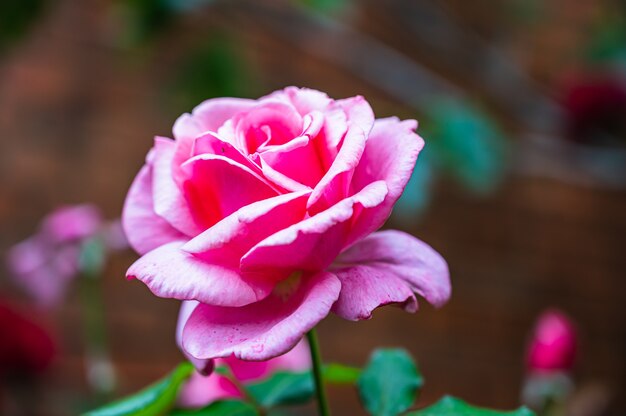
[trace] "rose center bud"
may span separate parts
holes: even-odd
[[[278,297],[284,300],[288,299],[299,288],[302,278],[302,272],[297,271],[292,273],[285,279],[276,284],[274,288],[273,293]]]

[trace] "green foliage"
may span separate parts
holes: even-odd
[[[173,86],[173,94],[182,109],[187,111],[208,98],[219,97],[247,97],[253,95],[251,79],[232,39],[224,35],[215,35],[188,54],[175,78]]]
[[[224,415],[233,416],[255,416],[259,414],[252,405],[238,400],[225,400],[223,401],[219,401],[212,403],[206,407],[199,409],[177,409],[169,413],[170,416],[226,416]]]
[[[0,0],[0,52],[11,43],[23,36],[33,22],[40,14],[44,7],[44,0]]]
[[[462,400],[449,396],[445,396],[436,403],[424,409],[408,413],[406,416],[532,416],[535,414],[527,408],[523,407],[513,411],[499,411],[475,407]]]
[[[324,13],[334,13],[339,12],[345,9],[349,5],[350,0],[297,0],[303,4],[307,7],[317,12]]]
[[[433,103],[424,135],[428,140],[427,146],[431,147],[433,161],[442,170],[454,177],[463,185],[472,191],[483,194],[493,191],[500,182],[503,177],[506,164],[507,150],[507,143],[494,121],[484,112],[468,103],[445,100]]]
[[[193,367],[190,363],[186,362],[177,366],[170,374],[160,381],[133,395],[107,405],[98,409],[85,413],[84,416],[156,416],[165,415],[172,407],[176,401],[178,392],[183,383],[194,371]]]
[[[355,384],[362,373],[361,369],[340,364],[336,363],[332,363],[324,365],[323,370],[323,377],[326,382],[332,384]]]
[[[263,381],[245,386],[247,391],[263,408],[269,408],[281,405],[289,405],[305,403],[311,399],[315,393],[314,380],[310,371],[300,373],[286,372],[278,372]]]
[[[367,411],[374,416],[395,416],[407,410],[414,402],[423,383],[423,378],[413,360],[405,350],[399,349],[379,349],[373,353],[368,364],[359,378],[357,383],[361,400]]]
[[[81,273],[89,277],[98,277],[104,266],[106,259],[106,250],[103,242],[98,236],[87,240],[82,244],[79,259],[79,266]]]

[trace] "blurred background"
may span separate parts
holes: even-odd
[[[411,316],[395,308],[381,308],[370,321],[355,324],[330,316],[318,328],[325,359],[361,366],[375,346],[404,346],[415,356],[427,382],[419,403],[430,403],[447,392],[481,405],[511,409],[519,404],[525,374],[524,349],[535,318],[548,306],[564,310],[578,326],[580,349],[573,375],[585,405],[602,411],[582,414],[626,415],[626,315],[623,301],[626,283],[626,7],[622,1],[598,0],[384,0],[91,0],[0,0],[0,254],[35,232],[40,219],[59,205],[92,202],[110,219],[119,217],[126,193],[156,135],[170,136],[174,119],[207,98],[219,96],[257,97],[289,85],[317,88],[336,98],[365,95],[378,117],[416,118],[427,144],[408,188],[386,227],[404,229],[432,245],[449,261],[454,297],[439,311],[422,302],[420,313]],[[44,309],[35,305],[4,268],[0,277],[0,302],[50,333],[52,362],[26,382],[15,373],[0,380],[0,414],[73,415],[97,402],[86,379],[82,312],[78,288],[72,286],[59,306]],[[137,256],[128,249],[111,255],[100,287],[112,362],[117,374],[116,396],[138,390],[169,371],[182,358],[173,341],[178,302],[156,298],[140,282],[126,282],[124,272]],[[345,388],[331,388],[330,395],[335,414],[360,414],[356,392]],[[0,344],[8,344],[12,332],[2,329]],[[23,410],[24,396],[32,408]]]

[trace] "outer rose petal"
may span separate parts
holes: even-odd
[[[154,141],[152,166],[153,166],[152,174],[153,178],[152,185],[153,204],[155,213],[164,219],[175,228],[185,234],[192,236],[197,234],[203,230],[199,224],[195,221],[185,197],[178,185],[174,180],[172,171],[175,146],[175,142],[170,139],[160,137],[156,137]]]
[[[228,378],[220,374],[213,373],[207,377],[195,372],[185,384],[180,391],[178,397],[178,405],[183,408],[201,408],[219,400],[243,398],[243,394],[238,389]]]
[[[332,273],[322,272],[313,275],[301,276],[298,288],[292,288],[292,293],[282,293],[275,291],[272,295],[261,301],[239,308],[228,308],[205,305],[201,304],[194,310],[183,331],[183,346],[188,353],[197,358],[213,358],[234,356],[238,359],[256,361],[269,359],[285,353],[295,346],[304,335],[328,314],[340,291],[340,282]]]
[[[451,292],[448,268],[444,259],[428,245],[406,233],[391,230],[375,233],[356,244],[340,256],[332,270],[342,282],[342,290],[337,303],[333,306],[333,311],[346,319],[352,320],[367,319],[375,308],[390,303],[403,303],[406,310],[414,312],[417,308],[412,292],[419,294],[434,306],[442,306],[448,299]]]
[[[273,286],[268,278],[247,279],[236,269],[217,262],[207,262],[182,250],[182,242],[173,242],[159,247],[142,256],[127,271],[127,278],[137,278],[147,285],[156,296],[184,300],[196,300],[213,305],[232,306],[243,306],[263,298],[269,294]]]
[[[235,98],[218,98],[205,101],[193,109],[192,114],[185,113],[177,119],[174,125],[173,130],[174,137],[179,141],[184,141],[188,139],[192,139],[208,131],[216,132],[222,124],[239,112],[252,108],[258,103],[254,100]]]
[[[413,171],[419,153],[424,145],[423,139],[413,132],[417,126],[417,122],[413,120],[399,121],[396,117],[376,120],[360,162],[354,173],[352,180],[353,189],[358,190],[370,183],[380,180],[384,180],[389,190],[384,203],[372,210],[364,210],[355,222],[350,239],[350,243],[354,242],[376,230],[382,226],[391,213],[393,206],[401,195]]]
[[[241,258],[241,270],[245,272],[268,272],[274,270],[284,270],[288,274],[296,270],[306,270],[313,271],[322,270],[329,266],[345,246],[354,213],[361,209],[374,207],[383,202],[387,192],[385,183],[381,181],[370,184],[357,194],[340,202],[327,210],[291,226],[272,235],[259,243]]]
[[[223,359],[218,359],[217,362],[225,364],[229,366],[233,374],[239,381],[246,382],[250,382],[263,379],[278,371],[290,371],[295,372],[307,370],[311,368],[311,360],[308,345],[303,338],[295,347],[286,353],[266,361],[246,361],[240,360],[231,356]]]
[[[189,355],[182,347],[182,335],[184,326],[189,318],[190,315],[199,303],[196,301],[182,301],[179,314],[176,331],[176,342],[179,348],[185,356],[196,368],[201,374],[208,374],[213,366],[213,360],[205,360],[197,359]]]
[[[313,89],[305,88],[292,87],[287,87],[283,90],[277,91],[265,97],[266,98],[281,99],[289,102],[296,108],[299,113],[303,116],[313,111],[324,111],[332,101],[327,94]]]
[[[152,167],[148,164],[143,166],[133,182],[125,201],[122,217],[122,226],[131,247],[140,254],[144,254],[164,244],[184,238],[182,233],[175,229],[167,222],[155,213],[153,208],[152,185]]]

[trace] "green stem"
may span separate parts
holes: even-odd
[[[318,406],[320,416],[330,416],[330,412],[324,386],[322,372],[322,364],[320,350],[315,329],[313,329],[307,333],[307,337],[309,345],[312,360],[313,372],[315,383]]]
[[[115,387],[115,374],[108,354],[105,323],[104,306],[102,296],[102,272],[104,265],[104,248],[98,239],[94,238],[84,242],[81,251],[80,267],[81,273],[79,281],[82,307],[87,374],[88,380],[97,395],[99,400],[104,401],[108,400]]]

